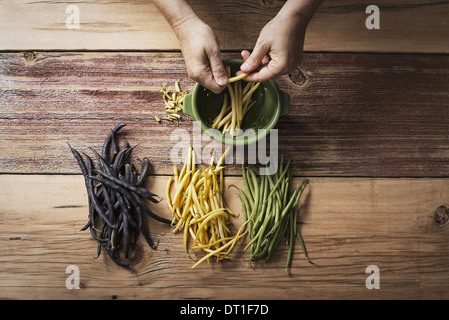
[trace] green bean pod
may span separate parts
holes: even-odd
[[[250,261],[262,259],[269,261],[280,244],[284,242],[288,248],[287,251],[286,270],[289,271],[293,257],[294,251],[295,238],[297,238],[304,254],[309,262],[310,261],[302,238],[297,226],[298,207],[300,198],[308,182],[305,179],[290,192],[292,180],[292,174],[290,170],[290,159],[284,163],[282,156],[279,161],[278,170],[274,173],[270,175],[261,175],[258,177],[251,168],[242,166],[242,174],[245,191],[238,188],[245,220],[249,222],[248,226],[250,239],[249,243],[245,246],[244,251],[250,249]]]

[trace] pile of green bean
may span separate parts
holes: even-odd
[[[250,260],[256,260],[265,259],[267,262],[272,256],[279,243],[284,240],[289,247],[286,268],[288,272],[290,266],[294,249],[295,238],[297,238],[305,255],[307,260],[310,261],[301,235],[297,227],[298,206],[299,200],[309,180],[303,180],[301,184],[297,185],[292,194],[290,191],[292,180],[292,175],[290,171],[290,159],[285,164],[282,158],[279,162],[278,170],[273,175],[261,175],[257,177],[254,171],[249,167],[242,166],[242,173],[245,191],[237,187],[240,197],[245,221],[248,221],[248,232],[251,239],[244,250],[250,249]]]
[[[144,213],[161,222],[171,225],[171,220],[166,219],[152,212],[147,205],[146,200],[157,203],[162,200],[144,187],[150,168],[150,163],[147,157],[142,160],[140,174],[135,166],[130,160],[133,149],[125,139],[123,144],[120,148],[116,141],[116,133],[126,125],[121,123],[111,130],[104,143],[101,155],[93,149],[97,162],[96,167],[92,158],[84,153],[85,161],[79,152],[69,145],[71,151],[78,163],[84,178],[88,196],[89,214],[87,224],[80,230],[83,231],[89,228],[93,238],[98,241],[97,252],[97,258],[104,249],[114,262],[121,266],[132,268],[132,264],[128,261],[130,250],[135,245],[138,235],[142,233],[151,248],[156,249],[157,245],[152,239],[143,222]]]

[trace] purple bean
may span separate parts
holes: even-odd
[[[112,157],[112,155],[109,149],[110,149],[111,144],[114,144],[114,149],[115,147],[115,134],[124,127],[127,125],[123,123],[119,123],[114,129],[113,128],[103,144],[102,155],[104,159],[109,159],[109,161]]]
[[[119,147],[116,140],[116,135],[126,124],[120,123],[110,131],[103,145],[101,154],[92,149],[98,164],[96,168],[91,157],[84,153],[85,161],[79,152],[69,145],[72,153],[77,161],[83,175],[88,195],[89,207],[88,221],[81,230],[83,231],[89,229],[93,238],[97,241],[97,257],[103,252],[110,256],[113,262],[123,267],[132,268],[131,264],[121,259],[119,254],[123,252],[125,259],[129,258],[129,253],[139,234],[143,235],[146,241],[152,249],[156,250],[157,246],[142,223],[144,213],[159,221],[170,225],[171,221],[155,214],[146,204],[146,200],[158,203],[163,199],[144,188],[145,181],[149,174],[150,162],[148,158],[143,159],[140,168],[140,175],[131,160],[131,154],[135,147],[131,147],[125,137],[123,141],[123,145]]]
[[[97,196],[94,191],[94,187],[92,179],[88,179],[88,193],[92,201],[93,205],[98,213],[102,218],[109,226],[113,228],[115,226],[112,222],[107,216],[97,197]],[[90,157],[88,156],[87,155],[88,162],[87,160],[88,166],[88,172],[89,176],[91,175],[93,163]]]

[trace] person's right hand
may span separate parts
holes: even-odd
[[[249,74],[246,78],[247,81],[258,81],[263,82],[288,73],[296,69],[302,60],[304,39],[307,25],[307,21],[299,15],[287,10],[281,10],[274,18],[265,25],[260,34],[252,53],[246,50],[241,52],[244,61],[238,74],[244,72]]]
[[[198,18],[195,18],[184,21],[175,27],[175,31],[181,45],[181,49],[183,54],[188,74],[191,79],[197,82],[202,86],[218,94],[227,86],[228,80],[228,76],[222,60],[217,37],[211,28]]]

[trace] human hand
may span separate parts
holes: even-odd
[[[252,53],[244,49],[241,53],[244,62],[237,74],[246,73],[251,73],[244,79],[248,81],[258,81],[262,82],[293,71],[302,62],[305,33],[308,22],[308,20],[299,15],[287,10],[281,10],[272,20],[267,23],[261,31]]]
[[[180,42],[188,74],[191,79],[196,81],[202,86],[218,94],[227,86],[228,80],[228,74],[222,60],[217,37],[211,28],[199,19],[190,19],[175,27],[175,32]]]

